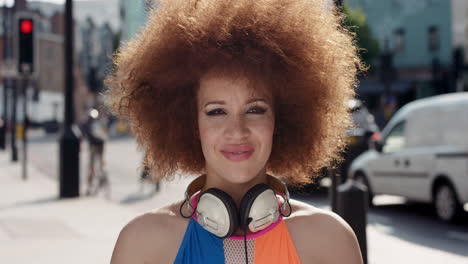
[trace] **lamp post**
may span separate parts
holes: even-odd
[[[74,99],[73,58],[73,38],[74,34],[73,19],[73,0],[66,0],[65,7],[65,36],[64,40],[65,46],[65,101],[64,122],[62,132],[60,139],[60,151],[59,178],[60,184],[59,188],[60,198],[70,198],[79,196],[79,155],[80,141],[77,135],[78,132],[74,128]]]

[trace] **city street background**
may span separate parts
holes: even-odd
[[[138,149],[127,122],[107,112],[103,106],[104,80],[111,70],[113,54],[129,40],[136,36],[145,23],[151,8],[158,8],[158,0],[73,0],[73,12],[65,12],[64,0],[0,0],[0,264],[109,263],[113,248],[120,231],[132,218],[183,198],[186,186],[196,175],[181,175],[172,181],[161,182],[158,190],[155,184],[141,180],[143,151]],[[345,182],[350,165],[363,152],[374,151],[375,157],[386,152],[377,148],[384,148],[383,132],[398,110],[416,100],[449,94],[466,96],[468,89],[468,7],[467,0],[323,0],[326,4],[341,7],[346,17],[343,22],[355,34],[361,57],[370,70],[359,77],[356,99],[348,102],[355,127],[348,132],[348,147],[343,165],[336,172],[339,177],[325,178],[324,184]],[[468,264],[468,203],[458,223],[439,220],[432,205],[409,202],[399,196],[379,195],[373,201],[375,206],[370,208],[367,215],[368,264]],[[109,137],[105,146],[104,157],[110,188],[90,196],[86,195],[89,155],[88,141],[81,133],[97,111]],[[465,146],[454,152],[427,156],[444,156],[450,167],[467,172],[468,142],[462,129],[441,128],[456,147]],[[75,189],[73,170],[65,166],[64,181],[60,181],[60,159],[73,165],[73,144],[66,145],[67,155],[60,156],[59,139],[65,136],[64,130],[79,137],[79,196],[66,199]],[[414,159],[413,171],[391,170],[398,166],[400,161],[388,159],[387,183],[378,187],[393,187],[398,191],[403,188],[401,173],[421,179],[433,172],[427,170],[428,159]],[[326,210],[332,210],[328,188],[322,187],[295,192],[291,197]],[[35,72],[27,82],[18,74],[17,43],[23,44],[33,63]],[[461,112],[441,121],[430,115],[425,117],[433,124],[468,124],[467,113]],[[405,150],[402,140],[403,131],[390,136],[397,141],[397,152]],[[23,14],[29,25],[25,30],[16,26],[18,14]],[[27,145],[26,179],[23,179],[24,141],[26,133]],[[20,36],[33,33],[31,42],[15,41]],[[73,31],[73,50],[64,48]],[[450,205],[450,195],[441,196],[442,205]],[[438,181],[433,190],[441,189],[448,183]],[[429,134],[427,129],[418,128],[417,135]],[[65,95],[74,97],[66,106]],[[72,14],[74,25],[66,24]],[[62,194],[59,190],[62,186],[69,187]],[[25,120],[29,121],[29,129],[25,130]],[[363,204],[353,204],[354,210]],[[33,47],[35,56],[28,53]],[[467,99],[459,105],[467,106]],[[463,173],[459,178],[467,179]]]
[[[110,140],[106,153],[106,157],[111,185],[110,200],[101,194],[96,197],[58,200],[57,163],[57,135],[45,135],[41,131],[32,133],[29,153],[30,163],[27,181],[21,180],[21,165],[9,163],[9,154],[0,151],[0,248],[0,263],[108,263],[119,231],[129,221],[136,216],[183,197],[183,193],[191,177],[162,183],[159,192],[154,193],[154,186],[148,183],[140,184],[138,167],[142,157],[132,137],[121,137]],[[415,204],[405,204],[401,198],[390,196],[382,196],[375,199],[376,207],[370,209],[368,216],[367,236],[369,263],[374,264],[412,263],[437,264],[466,264],[468,260],[468,224],[447,224],[437,220],[430,206]],[[307,195],[292,195],[297,199],[318,207],[330,210],[326,190],[319,190]],[[87,144],[83,142],[80,156],[82,192],[83,192],[86,173],[87,153]]]

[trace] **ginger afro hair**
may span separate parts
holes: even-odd
[[[204,173],[205,162],[199,141],[196,136],[197,126],[196,94],[201,76],[212,68],[225,68],[243,73],[266,82],[274,97],[275,119],[275,129],[272,152],[267,165],[267,172],[282,178],[292,184],[309,183],[313,175],[332,161],[340,159],[340,153],[346,145],[345,131],[352,123],[346,102],[354,96],[357,72],[364,68],[358,56],[353,35],[343,25],[343,15],[326,1],[320,0],[162,0],[150,11],[148,21],[144,28],[115,54],[114,69],[107,79],[107,102],[113,112],[128,121],[140,147],[146,151],[146,162],[157,179],[168,178],[179,172],[194,174]]]

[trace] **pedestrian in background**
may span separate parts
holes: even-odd
[[[105,162],[104,158],[105,144],[108,137],[108,132],[107,123],[103,115],[102,111],[100,111],[95,107],[89,111],[86,121],[82,126],[83,134],[88,142],[89,156],[86,195],[95,194],[99,188],[104,187],[108,185],[108,181],[105,168]]]
[[[114,73],[108,78],[108,103],[117,114],[129,120],[137,141],[147,152],[148,165],[161,180],[179,173],[200,174],[188,187],[184,199],[136,218],[123,229],[116,244],[111,264],[131,263],[338,263],[357,264],[362,262],[358,243],[352,229],[336,214],[290,199],[285,182],[292,184],[309,183],[316,172],[338,158],[345,145],[345,129],[352,124],[346,103],[353,97],[357,71],[362,68],[351,33],[341,26],[343,16],[326,0],[163,0],[150,14],[148,24],[137,37],[129,41],[117,54]]]

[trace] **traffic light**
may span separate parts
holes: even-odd
[[[18,20],[18,73],[26,73],[25,71],[30,74],[34,72],[34,20],[31,18],[20,17]]]

